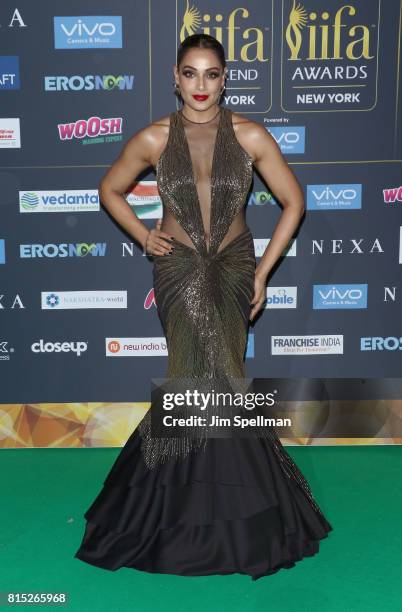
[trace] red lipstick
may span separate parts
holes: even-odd
[[[193,98],[198,101],[204,101],[210,96],[206,95],[193,95]]]

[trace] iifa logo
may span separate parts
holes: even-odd
[[[188,37],[196,33],[212,34],[225,48],[229,74],[228,84],[224,96],[226,104],[255,112],[268,112],[272,104],[272,43],[273,32],[272,21],[273,11],[273,0],[267,0],[263,3],[256,0],[248,0],[245,6],[236,0],[228,0],[224,3],[205,1],[176,0],[176,47]]]

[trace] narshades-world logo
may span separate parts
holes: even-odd
[[[68,123],[61,123],[57,125],[60,140],[65,141],[76,139],[81,140],[82,144],[95,144],[109,142],[114,142],[122,140],[122,117],[104,118],[103,119],[97,116],[93,116],[88,119],[80,119],[76,121]]]
[[[41,308],[44,310],[65,309],[69,310],[74,309],[127,309],[127,290],[90,290],[78,291],[41,291]]]
[[[133,89],[134,79],[134,75],[130,74],[120,75],[76,75],[68,76],[64,75],[44,76],[44,87],[45,91],[57,92],[70,91],[110,91],[114,90],[127,91]]]
[[[54,16],[54,31],[55,49],[66,49],[70,50],[74,49],[107,48],[122,48],[122,16]]]

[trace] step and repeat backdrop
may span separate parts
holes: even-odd
[[[289,407],[310,409],[304,435],[288,442],[318,444],[401,443],[399,427],[402,404],[402,173],[401,0],[355,0],[351,2],[312,0],[246,0],[129,0],[6,2],[0,5],[0,447],[120,446],[150,408],[151,379],[165,376],[168,353],[154,298],[152,283],[152,258],[143,254],[141,246],[116,223],[99,200],[98,183],[130,137],[145,126],[179,107],[173,88],[173,72],[178,44],[196,31],[212,34],[224,44],[229,72],[223,105],[263,125],[272,134],[303,188],[307,214],[268,280],[266,306],[250,328],[245,359],[248,377],[289,381]],[[262,256],[282,211],[281,204],[262,177],[255,173],[247,205],[247,222],[253,234],[257,261]],[[150,229],[163,214],[152,167],[130,187],[126,202]],[[336,413],[338,426],[324,431]],[[314,414],[321,425],[313,430]]]

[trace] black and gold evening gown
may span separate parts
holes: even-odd
[[[110,570],[127,567],[144,571],[192,576],[237,573],[250,575],[253,580],[293,566],[298,561],[319,551],[319,543],[332,529],[311,493],[308,483],[282,445],[274,429],[267,428],[263,436],[246,438],[237,437],[177,438],[153,437],[150,424],[151,407],[122,449],[104,482],[102,489],[84,516],[87,522],[83,539],[75,557],[95,566]],[[175,237],[172,255],[154,256],[153,276],[155,301],[168,346],[167,378],[200,379],[243,378],[247,331],[254,287],[255,255],[252,235],[245,221],[245,204],[253,173],[252,160],[235,136],[231,111],[222,106],[213,120],[201,125],[188,121],[180,110],[171,114],[168,140],[156,167],[157,182],[164,209],[162,229]]]

